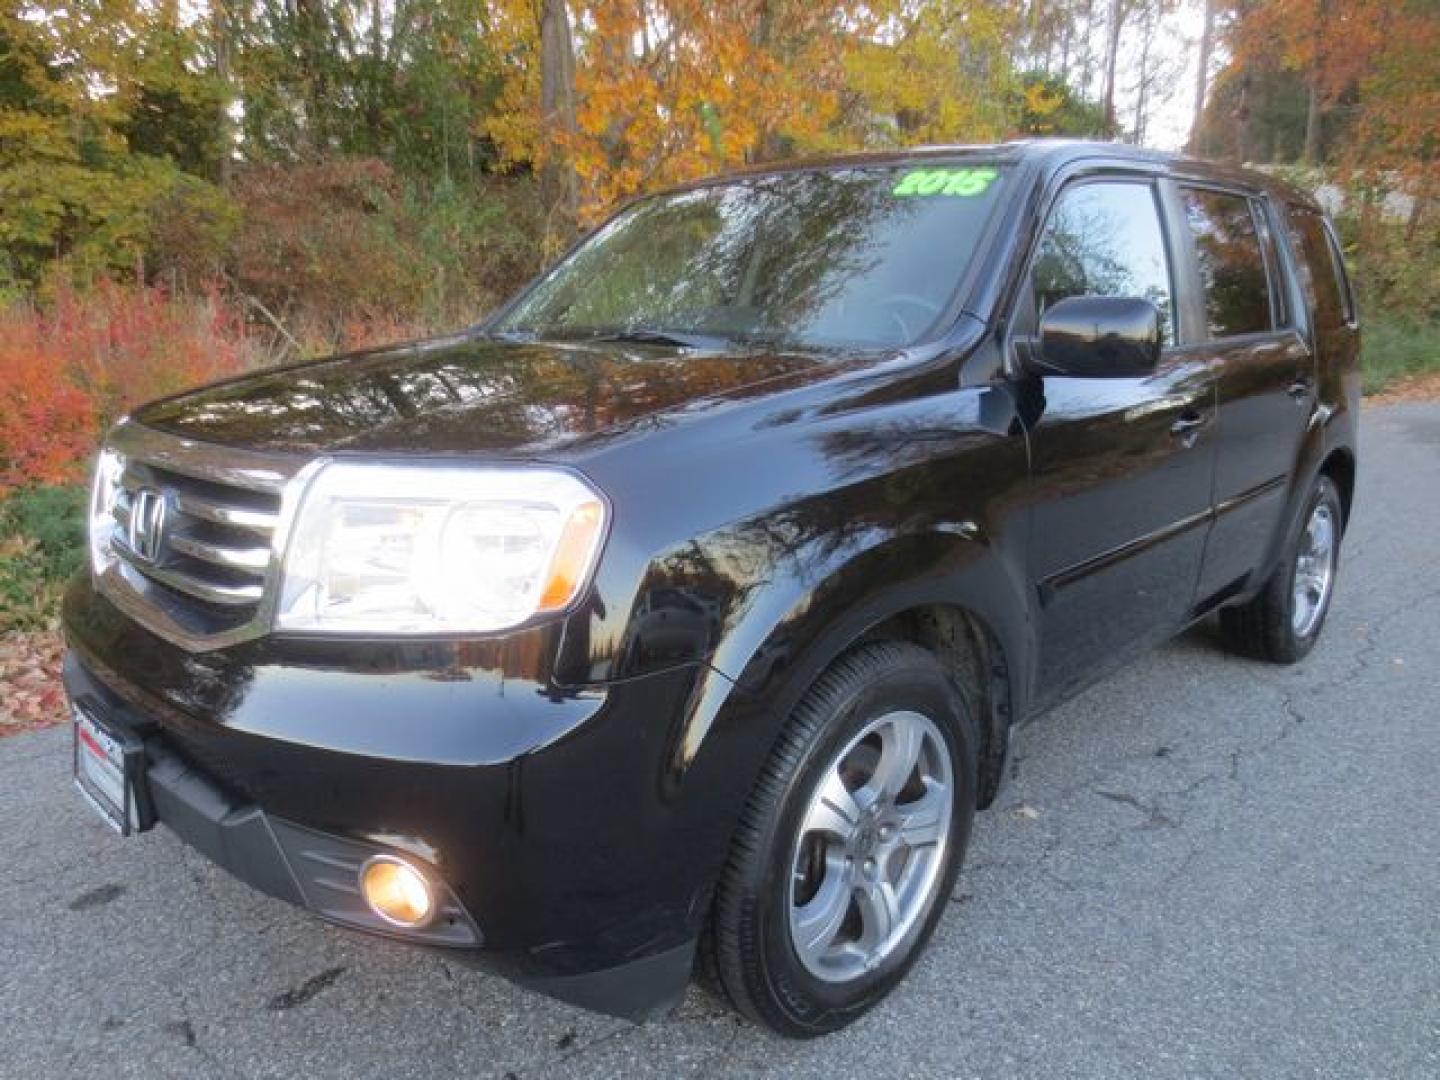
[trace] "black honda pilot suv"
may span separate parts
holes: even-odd
[[[678,1000],[698,966],[744,1014],[791,1036],[825,1033],[856,1019],[898,983],[946,911],[976,811],[994,801],[1016,725],[1212,612],[1237,651],[1284,664],[1301,659],[1318,638],[1332,595],[1356,474],[1357,321],[1336,237],[1313,199],[1268,177],[1111,145],[1045,142],[840,157],[714,178],[632,202],[482,326],[453,336],[257,373],[143,406],[109,433],[95,471],[89,563],[64,602],[76,783],[122,835],[162,824],[251,885],[337,923],[475,959],[556,997],[628,1017],[654,1016]]]

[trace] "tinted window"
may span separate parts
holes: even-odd
[[[1174,343],[1174,326],[1171,281],[1162,228],[1153,189],[1144,183],[1108,182],[1073,186],[1061,194],[1048,220],[1030,271],[1036,319],[1051,305],[1068,297],[1091,295],[1142,298],[1154,302],[1162,314],[1162,340]]]
[[[932,165],[783,173],[712,185],[643,200],[614,218],[560,265],[498,325],[497,330],[551,337],[577,337],[638,328],[821,345],[893,346],[912,342],[924,334],[942,316],[977,248],[1005,180],[1005,170],[987,165]]]
[[[1298,258],[1299,275],[1303,289],[1319,326],[1332,327],[1351,318],[1343,270],[1333,243],[1320,216],[1314,212],[1292,207],[1289,214],[1291,236]]]
[[[1210,335],[1216,338],[1271,330],[1270,288],[1256,224],[1248,197],[1188,188],[1183,193],[1188,221],[1194,236],[1199,270],[1204,293],[1206,317]]]

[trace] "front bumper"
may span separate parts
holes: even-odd
[[[369,910],[357,887],[359,870],[369,857],[389,851],[382,845],[353,840],[308,828],[268,814],[256,804],[231,795],[173,750],[156,725],[139,716],[87,672],[73,652],[65,658],[63,677],[69,699],[111,728],[138,736],[143,742],[145,761],[142,780],[149,810],[177,836],[241,880],[274,897],[304,907],[327,920],[358,929],[437,946],[472,949],[482,944],[482,935],[463,905],[444,882],[436,883],[440,893],[436,920],[426,928],[400,933]]]
[[[718,824],[700,799],[681,800],[658,779],[671,752],[667,735],[688,698],[696,673],[684,667],[558,701],[513,676],[499,687],[512,701],[498,721],[486,714],[487,680],[461,679],[451,665],[438,672],[307,670],[256,645],[246,652],[198,659],[148,636],[80,582],[66,600],[66,691],[105,723],[144,740],[147,781],[157,820],[243,881],[334,923],[434,947],[576,1004],[637,1019],[662,1013],[684,994],[713,876],[716,844],[702,841]],[[421,865],[448,888],[440,919],[419,934],[384,925],[364,904],[354,883],[360,864],[377,852],[393,852]],[[392,729],[410,737],[375,747],[375,696],[387,699]],[[544,712],[529,729],[550,742],[515,747],[526,712]],[[434,720],[442,737],[428,738],[426,706],[450,710]],[[326,739],[315,740],[323,710]]]

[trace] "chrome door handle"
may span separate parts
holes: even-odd
[[[1203,426],[1206,419],[1198,413],[1185,412],[1170,425],[1172,434],[1181,435],[1191,432]]]
[[[1170,430],[1172,435],[1180,440],[1183,446],[1188,449],[1196,444],[1201,428],[1206,424],[1206,417],[1193,409],[1187,409],[1172,423]]]
[[[1291,382],[1287,389],[1287,393],[1299,404],[1303,404],[1310,396],[1314,387],[1311,379],[1301,377]]]

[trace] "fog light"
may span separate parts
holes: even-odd
[[[392,856],[378,855],[367,861],[359,873],[361,892],[372,911],[382,919],[395,926],[411,929],[422,927],[429,922],[435,907],[431,886],[424,875],[410,864]]]

